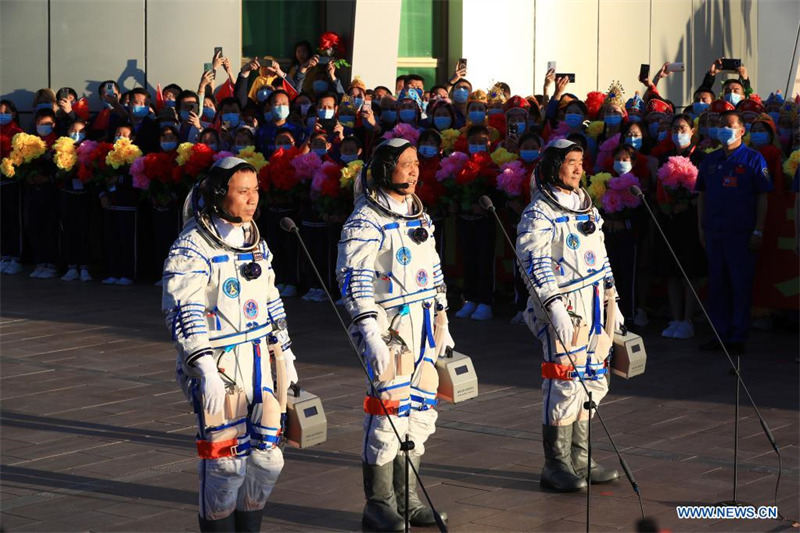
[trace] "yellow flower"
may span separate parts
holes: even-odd
[[[790,157],[784,162],[783,167],[784,172],[790,179],[794,178],[795,174],[797,171],[798,166],[800,166],[800,148],[791,153]]]
[[[591,136],[591,137],[596,139],[602,132],[604,128],[604,121],[592,121],[588,126],[586,131],[587,135]]]
[[[115,141],[113,148],[107,155],[106,159],[106,163],[116,170],[123,166],[132,164],[136,159],[142,155],[141,151],[137,146],[133,144],[131,140],[123,137]]]
[[[440,132],[442,139],[442,150],[446,152],[453,149],[453,147],[456,141],[461,134],[460,130],[454,129],[447,129]]]
[[[191,150],[194,144],[189,142],[184,142],[179,145],[177,150],[177,154],[176,161],[179,166],[183,166],[189,159],[191,155]]]
[[[60,137],[53,145],[54,154],[53,155],[53,160],[59,169],[67,171],[71,171],[77,160],[77,154],[74,142],[70,137]]]
[[[16,152],[15,160],[20,159],[24,162],[27,163],[44,154],[46,150],[46,143],[39,137],[21,132],[15,135],[12,139],[12,152]]]
[[[363,166],[363,160],[356,160],[352,161],[342,168],[341,172],[340,185],[341,188],[351,188],[356,177],[360,172]]]
[[[608,182],[612,177],[610,173],[606,172],[601,172],[591,177],[591,182],[587,190],[594,204],[598,204],[602,198],[606,191]]]
[[[490,156],[492,160],[498,167],[502,165],[518,159],[519,156],[506,150],[504,147],[501,147],[496,150]]]
[[[244,160],[250,164],[254,166],[257,172],[262,168],[268,164],[267,160],[264,157],[260,152],[256,152],[254,146],[250,145],[243,148],[238,152],[238,157]]]
[[[12,160],[5,156],[0,163],[0,173],[9,178],[14,177],[15,173],[15,169]]]

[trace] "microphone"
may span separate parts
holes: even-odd
[[[406,183],[402,183],[394,184],[394,183],[389,186],[389,188],[398,192],[402,191],[409,188],[410,184]]]
[[[629,192],[638,198],[643,199],[643,193],[639,186],[634,185],[629,188]]]
[[[374,397],[378,399],[380,405],[393,432],[400,443],[400,450],[405,452],[409,469],[413,472],[422,491],[433,513],[440,532],[447,533],[447,527],[440,513],[436,510],[415,466],[408,459],[408,451],[413,448],[413,443],[403,439],[400,434],[390,416],[387,407],[376,391],[366,363],[352,337],[315,263],[294,221],[288,217],[283,217],[280,221],[280,226],[283,231],[295,234],[301,247],[335,314],[370,384]],[[406,531],[408,531],[408,505],[406,505],[405,514]],[[408,488],[408,482],[405,487]]]
[[[486,195],[482,195],[479,199],[479,204],[481,208],[488,211],[493,213],[495,212],[495,208],[491,199]]]
[[[290,233],[299,231],[294,221],[289,217],[283,217],[280,221],[280,227],[282,230]]]

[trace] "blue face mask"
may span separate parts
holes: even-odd
[[[10,113],[0,113],[0,125],[5,125],[9,124],[12,120],[12,114]]]
[[[214,108],[208,107],[204,107],[203,110],[203,117],[207,119],[208,120],[212,120],[215,116],[216,112]]]
[[[717,127],[708,127],[707,130],[707,136],[712,139],[717,140],[718,140],[719,134],[719,128]]]
[[[313,91],[318,94],[325,92],[328,90],[328,82],[327,82],[323,80],[317,80],[312,83]]]
[[[285,120],[289,116],[290,112],[289,106],[285,105],[278,105],[273,108],[273,117],[277,120]]]
[[[718,138],[724,145],[729,146],[737,141],[736,136],[737,130],[733,128],[723,127],[718,129]]]
[[[176,105],[176,101],[174,100],[165,100],[164,103],[166,107],[174,108]]]
[[[583,114],[575,113],[567,113],[564,118],[565,122],[569,128],[574,129],[578,127],[582,124],[584,118]]]
[[[357,154],[340,154],[340,159],[341,157],[342,162],[347,163],[351,162],[357,159]]]
[[[407,123],[413,122],[416,118],[416,111],[412,109],[401,109],[399,112],[399,116],[401,121]]]
[[[658,133],[659,126],[659,122],[655,121],[648,124],[648,132],[651,137],[657,137]]]
[[[355,116],[353,115],[340,115],[339,118],[339,122],[343,124],[344,125],[348,125],[351,127],[353,127],[355,123]]]
[[[780,113],[778,112],[769,112],[768,115],[772,118],[773,122],[777,125],[778,122],[780,117]]]
[[[137,118],[141,118],[146,117],[149,113],[149,108],[144,105],[132,105],[132,112],[133,116]]]
[[[678,148],[682,149],[688,147],[691,142],[691,133],[673,133],[672,138],[673,144]]]
[[[218,151],[218,144],[216,143],[211,143],[207,145],[212,151]]]
[[[189,118],[189,111],[185,110],[181,110],[183,111],[180,111],[179,115],[182,121],[187,121]]]
[[[362,107],[364,100],[363,98],[359,97],[354,97],[353,99],[353,103],[356,109],[360,109]]]
[[[319,109],[317,115],[318,113],[318,118],[322,120],[329,120],[333,118],[334,116],[334,110],[332,109]]]
[[[540,155],[540,150],[520,150],[519,154],[522,160],[528,163],[535,161]]]
[[[604,123],[608,126],[617,126],[621,124],[622,120],[622,116],[620,115],[613,114],[611,115],[606,115],[604,118]]]
[[[657,140],[660,142],[666,139],[667,137],[667,132],[666,130],[662,130],[657,133]]]
[[[53,130],[53,125],[51,124],[41,124],[36,127],[37,134],[42,137],[45,137],[51,134]]]
[[[766,132],[751,132],[751,141],[753,145],[758,146],[763,146],[769,143],[769,134]]]
[[[237,154],[242,150],[246,148],[246,145],[234,145],[232,148],[234,154]]]
[[[266,88],[263,88],[258,90],[256,94],[257,100],[260,103],[266,101],[269,97],[271,95],[272,91]]]
[[[277,146],[276,144],[276,149],[281,149],[285,151],[290,150],[292,147],[293,149],[293,144],[278,144]]]
[[[85,134],[82,130],[78,132],[74,132],[69,134],[69,136],[76,144],[79,143],[85,139]]]
[[[707,103],[703,102],[694,102],[692,105],[693,113],[694,111],[695,115],[699,115],[708,109],[711,106]]]
[[[452,120],[450,116],[436,116],[433,118],[434,126],[439,130],[443,130],[448,128],[452,125]]]
[[[626,136],[624,142],[625,145],[629,145],[637,150],[641,150],[643,139],[642,141],[642,137]]]
[[[634,123],[641,123],[642,119],[641,115],[631,114],[629,116],[629,122]]]
[[[222,120],[225,125],[230,128],[234,128],[238,126],[240,122],[240,115],[234,112],[232,113],[222,113]]]
[[[168,152],[176,149],[177,145],[177,141],[162,141],[160,144],[161,148],[163,152]]]
[[[629,161],[615,160],[613,164],[613,169],[618,175],[622,175],[628,173],[632,170],[632,163]]]
[[[486,115],[485,111],[469,111],[468,115],[470,122],[474,124],[480,124],[484,122]]]
[[[311,151],[321,158],[327,155],[327,149],[325,148],[313,148]]]
[[[469,144],[468,149],[470,154],[475,154],[481,152],[485,152],[487,151],[487,147],[485,145],[481,144]]]
[[[397,112],[393,110],[384,110],[381,115],[381,121],[390,124],[395,122],[397,118]]]
[[[469,91],[464,88],[458,88],[453,91],[453,100],[457,103],[461,104],[466,102],[469,96]]]
[[[516,124],[517,131],[517,135],[520,136],[524,134],[527,130],[527,123],[525,122],[513,122],[510,124]]]
[[[726,93],[724,96],[724,100],[725,100],[735,106],[743,99],[743,96],[739,94],[730,92],[732,93]]]
[[[429,158],[433,157],[438,154],[438,147],[431,145],[422,145],[418,147],[418,152],[425,158]]]

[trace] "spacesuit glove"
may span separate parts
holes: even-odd
[[[223,381],[219,374],[215,361],[211,355],[204,355],[195,362],[195,367],[202,373],[201,385],[201,389],[203,405],[204,410],[211,414],[215,414],[223,410],[225,399],[226,389]]]
[[[615,309],[615,318],[614,331],[621,331],[624,325],[624,316],[619,307],[618,302],[614,301]]]
[[[290,385],[298,382],[298,375],[295,367],[294,362],[296,358],[291,349],[289,348],[283,351],[284,362],[286,368],[287,380]]]
[[[437,345],[436,350],[437,355],[441,357],[445,354],[447,348],[454,349],[455,345],[454,339],[453,339],[449,330],[449,323],[445,323],[441,337],[440,345]]]
[[[567,349],[572,346],[572,340],[574,332],[574,328],[572,320],[568,313],[564,303],[560,300],[556,300],[549,306],[548,311],[552,325],[564,347]]]
[[[376,319],[372,318],[368,318],[358,322],[358,327],[360,332],[363,336],[365,344],[365,350],[364,354],[374,371],[376,377],[382,375],[391,362],[391,355],[388,346],[383,339]]]

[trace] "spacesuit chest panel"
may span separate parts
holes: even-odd
[[[555,228],[552,249],[553,272],[560,287],[586,278],[603,270],[605,262],[605,250],[600,230],[596,228],[592,233],[585,234],[581,229],[583,223],[590,220],[590,214],[578,215],[561,213],[553,220]]]

